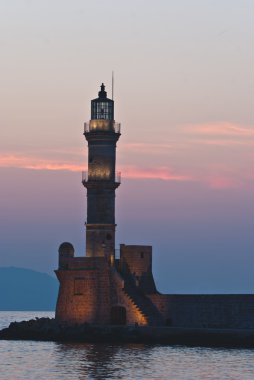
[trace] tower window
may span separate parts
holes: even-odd
[[[144,253],[142,252],[141,251],[140,256],[143,260],[144,256]]]
[[[114,113],[113,107],[113,103],[111,100],[107,100],[103,102],[101,101],[96,101],[96,100],[92,102],[92,113],[91,118],[94,119],[100,119],[113,120],[114,118],[113,111]]]
[[[85,278],[77,278],[75,279],[74,280],[74,295],[80,295],[84,294],[84,293],[86,289],[87,282]]]

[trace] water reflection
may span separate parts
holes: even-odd
[[[82,379],[93,379],[97,380],[108,379],[145,379],[194,380],[226,380],[230,379],[253,380],[254,368],[254,350],[218,349],[198,348],[158,346],[136,345],[117,345],[95,344],[57,344],[55,348],[55,356],[57,359],[57,366],[61,366],[68,363],[68,373],[71,379],[71,375],[76,374],[75,378]]]
[[[161,346],[127,345],[85,344],[63,344],[51,342],[13,341],[0,341],[0,380],[31,380],[78,380],[92,379],[96,380],[113,379],[182,380],[254,380],[254,351],[250,350],[194,348]]]
[[[95,379],[94,380],[114,379],[177,380],[254,380],[254,350],[226,349],[192,348],[177,346],[154,346],[129,344],[124,345],[98,344],[69,344],[50,342],[14,341],[0,341],[0,380],[75,380]],[[47,316],[46,313],[12,312],[0,312],[0,323],[3,327],[8,325],[8,321],[28,319],[38,316]]]
[[[151,354],[151,347],[143,345],[136,345],[132,344],[120,345],[92,344],[62,344],[57,344],[56,351],[56,355],[60,361],[59,364],[61,365],[63,360],[68,362],[75,372],[79,374],[79,379],[93,379],[97,380],[118,378],[119,379],[126,378],[126,373],[125,369],[126,365],[126,360],[134,369],[142,363],[142,370],[145,370],[145,362],[143,363],[145,357],[148,361]]]

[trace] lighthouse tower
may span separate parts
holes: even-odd
[[[82,338],[86,339],[86,328],[88,324],[96,325],[163,326],[168,325],[179,328],[224,328],[234,329],[244,328],[254,329],[254,313],[249,310],[250,301],[245,295],[227,298],[223,295],[219,296],[161,294],[157,291],[152,272],[152,247],[148,245],[132,245],[120,244],[120,254],[115,257],[115,191],[120,184],[120,175],[116,173],[116,144],[120,136],[120,125],[114,121],[114,101],[108,98],[103,83],[97,98],[91,101],[91,119],[85,126],[84,135],[88,143],[88,171],[83,173],[82,182],[87,190],[86,253],[79,256],[75,254],[74,246],[69,242],[61,243],[58,250],[58,267],[55,272],[59,282],[59,289],[55,315],[56,321],[60,323],[61,329],[73,325],[84,325],[81,329],[76,331]],[[106,339],[109,329],[102,330],[101,338]],[[153,336],[152,330],[147,330],[147,336]],[[126,334],[131,333],[135,330],[125,330]],[[119,330],[114,330],[116,339]],[[235,306],[242,312],[237,314]],[[159,335],[164,334],[164,330],[160,330]]]
[[[98,98],[91,101],[91,120],[85,124],[84,133],[85,137],[88,142],[88,172],[83,172],[82,181],[87,190],[87,210],[86,233],[86,257],[105,257],[113,263],[115,254],[115,190],[120,184],[120,173],[116,173],[116,143],[120,136],[120,124],[115,122],[114,117],[114,101],[108,98],[103,82],[101,88],[98,94]]]
[[[56,321],[72,324],[92,323],[98,325],[117,324],[138,325],[155,325],[163,323],[161,315],[148,296],[157,294],[152,273],[152,246],[120,244],[120,255],[115,256],[115,192],[120,184],[120,173],[116,173],[116,144],[120,136],[120,124],[114,121],[114,101],[108,98],[103,82],[97,98],[91,101],[91,120],[85,124],[84,135],[88,143],[88,171],[82,173],[82,182],[87,191],[86,249],[86,256],[76,256],[73,245],[65,241],[59,247],[59,263],[58,268],[55,272],[59,281],[59,290],[56,308]]]

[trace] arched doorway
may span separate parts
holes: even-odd
[[[111,324],[114,325],[125,325],[126,323],[126,311],[125,307],[121,306],[113,306],[111,309]]]

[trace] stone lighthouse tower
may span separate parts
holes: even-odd
[[[120,125],[114,121],[114,101],[108,98],[103,83],[97,98],[91,101],[91,120],[85,124],[84,135],[88,143],[88,171],[82,173],[82,182],[87,191],[86,251],[86,255],[76,257],[73,245],[68,242],[62,243],[59,248],[59,263],[58,268],[55,272],[59,281],[59,290],[56,308],[56,319],[60,322],[75,324],[89,323],[96,324],[158,325],[163,323],[160,313],[149,297],[157,295],[152,273],[152,247],[120,244],[120,257],[115,257],[115,192],[120,184],[120,174],[116,172],[116,144],[120,136]]]
[[[86,257],[96,257],[100,256],[107,257],[109,261],[113,262],[115,253],[115,190],[120,184],[120,174],[116,172],[115,168],[116,162],[116,143],[120,136],[120,124],[114,121],[114,101],[108,98],[106,93],[104,84],[102,84],[97,98],[91,101],[91,120],[85,124],[84,136],[88,142],[88,172],[83,174],[82,182],[87,189],[87,211],[86,234]]]

